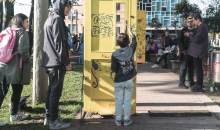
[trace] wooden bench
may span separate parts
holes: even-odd
[[[172,70],[180,70],[181,64],[182,63],[178,60],[169,60],[168,64],[170,61],[172,65]]]
[[[156,55],[158,54],[150,54],[150,56],[149,57],[151,62],[155,63],[156,62],[158,57]]]

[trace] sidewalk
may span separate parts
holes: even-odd
[[[177,75],[173,73],[168,69],[164,69],[158,68],[152,70],[151,65],[141,64],[138,65],[137,86],[137,114],[130,117],[133,121],[133,124],[129,126],[116,126],[114,122],[115,121],[114,117],[103,119],[98,115],[94,115],[90,117],[86,117],[79,130],[191,130],[201,130],[205,129],[209,130],[214,129],[220,129],[220,122],[219,118],[220,108],[214,103],[208,97],[202,93],[193,93],[189,90],[178,88],[179,79]],[[149,110],[209,110],[213,112],[212,116],[182,117],[151,117],[147,114]]]

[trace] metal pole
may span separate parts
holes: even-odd
[[[73,29],[73,12],[71,10],[71,25],[70,29],[71,35],[73,31],[72,27]]]
[[[78,17],[78,13],[76,8],[76,34],[78,34],[78,25],[77,23],[78,19],[77,21]]]

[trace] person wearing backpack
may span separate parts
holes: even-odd
[[[23,85],[29,85],[30,83],[31,71],[30,59],[29,48],[29,38],[28,33],[24,30],[27,30],[28,26],[28,18],[25,14],[19,13],[13,17],[9,25],[9,27],[0,34],[0,83],[0,106],[1,106],[6,95],[8,91],[10,84],[11,84],[13,92],[11,99],[11,105],[12,109],[10,119],[11,122],[23,120],[27,118],[28,118],[29,114],[18,114],[18,108],[20,100],[20,97],[23,89]],[[6,51],[6,50],[9,45],[13,45],[13,48],[10,48],[14,50],[8,54],[7,53],[7,57],[2,56]],[[3,126],[7,124],[1,121],[0,122],[0,126]],[[10,38],[7,36],[11,34],[6,32],[9,32],[14,33]],[[4,60],[9,56],[11,56],[10,60],[8,61]],[[15,41],[12,40],[14,39]]]

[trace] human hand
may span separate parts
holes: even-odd
[[[130,26],[128,26],[128,30],[131,36],[132,35],[133,35],[132,31],[132,27]]]
[[[187,51],[186,52],[186,50],[182,52],[185,56]]]
[[[185,32],[184,35],[184,36],[189,37],[190,32],[189,34],[189,32]]]
[[[70,64],[66,66],[66,71],[71,71],[72,69],[72,64],[70,62]]]

